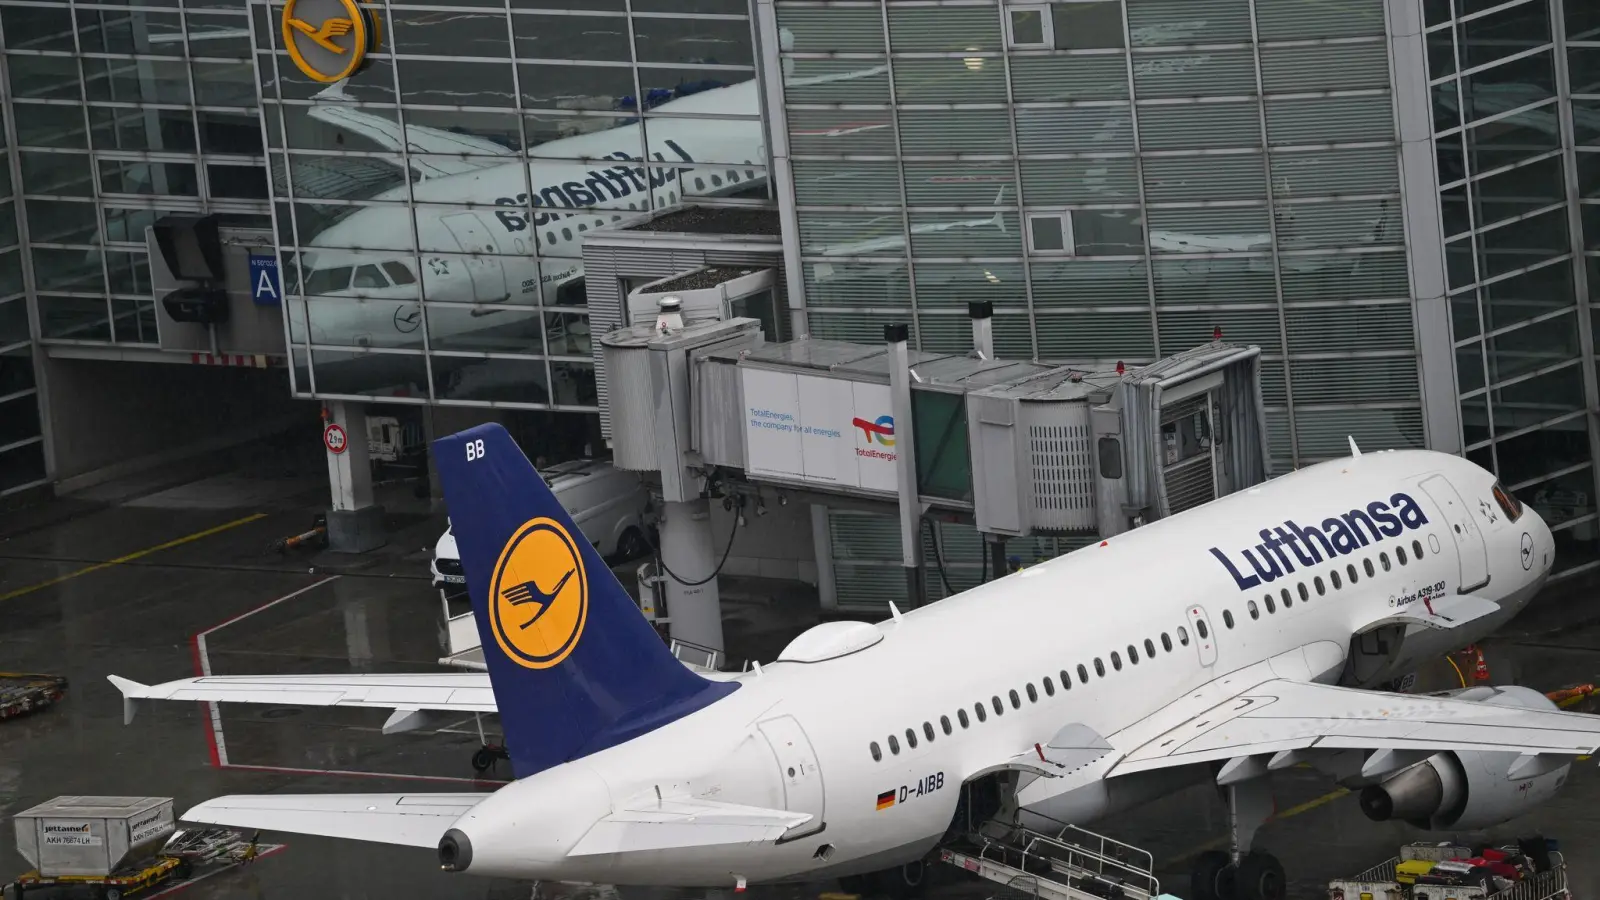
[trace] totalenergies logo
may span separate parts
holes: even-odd
[[[895,433],[893,416],[888,415],[882,415],[872,422],[856,416],[852,422],[853,427],[863,430],[863,441],[870,446],[875,441],[882,446],[891,447],[895,445]]]
[[[589,596],[587,575],[577,541],[560,523],[542,516],[525,522],[504,546],[491,581],[488,606],[495,640],[506,656],[523,667],[542,670],[558,664],[575,649],[585,626]]]

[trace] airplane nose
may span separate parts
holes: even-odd
[[[469,868],[472,860],[472,844],[467,835],[459,829],[451,828],[442,838],[438,847],[438,855],[442,871],[464,872]]]

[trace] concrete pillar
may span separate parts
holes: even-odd
[[[371,471],[368,451],[365,408],[363,404],[341,401],[330,401],[325,408],[327,412],[323,437],[328,463],[332,505],[327,517],[329,548],[335,552],[362,553],[383,546],[386,542],[383,508],[373,503]],[[344,450],[338,453],[327,447],[330,432],[335,425],[343,431]]]
[[[661,559],[673,574],[689,580],[704,579],[712,573],[718,563],[723,547],[717,544],[727,536],[715,537],[711,530],[709,502],[702,498],[685,502],[665,502],[659,527]],[[666,576],[666,611],[670,621],[670,635],[674,639],[719,651],[725,651],[718,585],[716,577],[700,585],[687,585],[670,575]]]

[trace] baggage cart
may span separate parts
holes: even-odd
[[[1570,900],[1565,860],[1553,843],[1540,837],[1504,844],[1494,842],[1473,846],[1449,843],[1416,843],[1402,846],[1398,855],[1351,878],[1329,881],[1329,900]],[[1528,859],[1525,875],[1514,879],[1478,873],[1455,884],[1428,883],[1427,871],[1433,867],[1416,863],[1441,863],[1482,857],[1485,846],[1512,857]]]
[[[35,712],[48,707],[63,699],[67,683],[66,677],[44,674],[0,672],[0,720]]]

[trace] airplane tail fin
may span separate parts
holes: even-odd
[[[520,778],[620,743],[667,724],[733,691],[736,683],[705,680],[676,659],[505,429],[493,422],[433,441],[433,449],[515,775]]]

